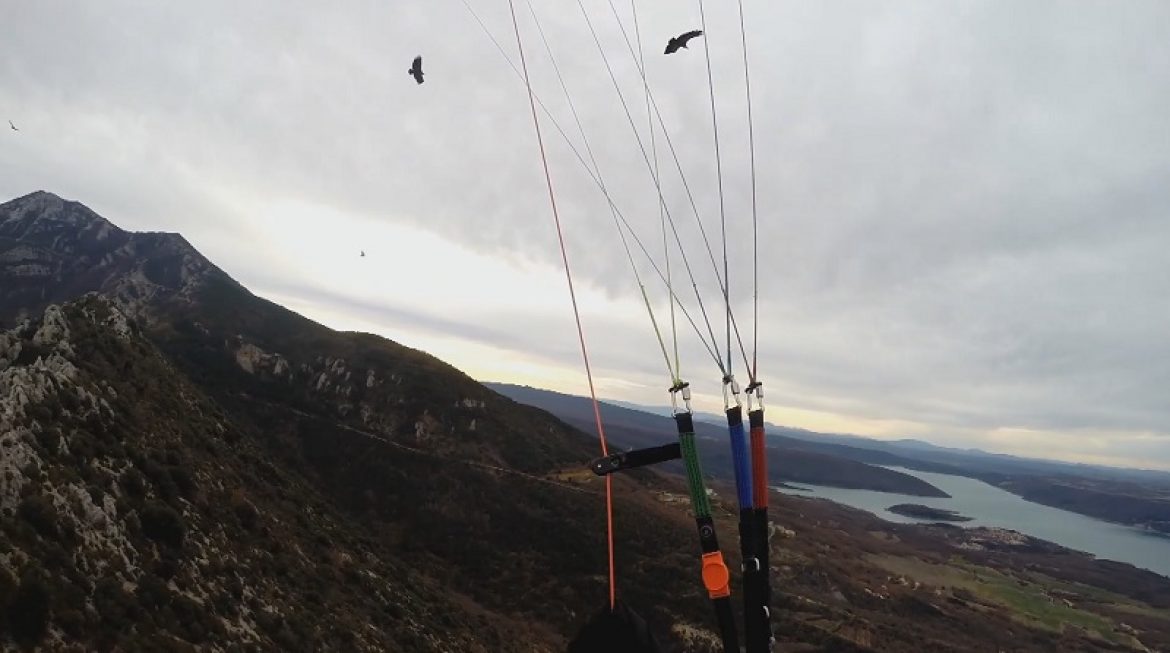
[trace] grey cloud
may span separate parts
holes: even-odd
[[[546,318],[500,311],[474,315],[463,312],[453,317],[443,316],[444,306],[421,307],[369,302],[349,297],[335,290],[301,285],[290,286],[279,279],[259,276],[254,279],[256,292],[262,296],[294,296],[305,302],[327,309],[330,313],[356,316],[384,328],[383,334],[410,347],[410,342],[395,337],[395,331],[404,327],[485,343],[549,362],[577,361],[581,358],[578,342],[564,337],[566,328],[571,328],[571,318],[564,319]],[[654,342],[646,333],[621,328],[617,321],[601,317],[587,321],[586,330],[603,334],[598,340],[606,346],[595,348],[592,360],[600,375],[619,373],[651,381],[662,376],[665,365],[660,357],[629,356],[630,351],[643,350]]]

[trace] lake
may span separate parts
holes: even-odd
[[[890,467],[894,470],[919,478],[950,494],[951,498],[934,498],[800,484],[810,491],[779,489],[781,493],[824,498],[870,512],[887,521],[902,523],[915,523],[931,521],[890,513],[886,508],[901,503],[912,503],[956,511],[973,520],[955,525],[997,527],[1009,529],[1103,558],[1127,563],[1170,577],[1170,538],[1154,535],[1136,528],[1111,523],[1026,501],[1015,495],[978,480],[963,477]]]

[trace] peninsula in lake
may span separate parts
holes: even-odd
[[[897,504],[886,509],[890,512],[913,518],[927,519],[951,522],[965,522],[972,521],[972,518],[962,515],[955,511],[937,508],[919,504]]]

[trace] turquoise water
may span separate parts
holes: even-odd
[[[921,479],[950,494],[951,498],[932,498],[801,484],[808,492],[781,489],[781,493],[824,498],[870,512],[887,521],[902,523],[929,522],[888,512],[886,508],[901,503],[914,503],[956,511],[974,521],[956,524],[962,526],[984,526],[1006,528],[1106,559],[1127,563],[1170,577],[1170,538],[1154,535],[1136,528],[1111,523],[1026,501],[1017,496],[981,481],[957,476],[929,473],[899,468],[890,468]]]

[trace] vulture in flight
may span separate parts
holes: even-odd
[[[414,77],[414,78],[418,85],[423,83],[422,56],[416,56],[413,61],[412,66],[407,73]]]
[[[671,54],[677,51],[681,48],[687,48],[687,43],[692,39],[702,35],[704,33],[700,30],[691,30],[676,37],[670,38],[665,50],[664,54]]]

